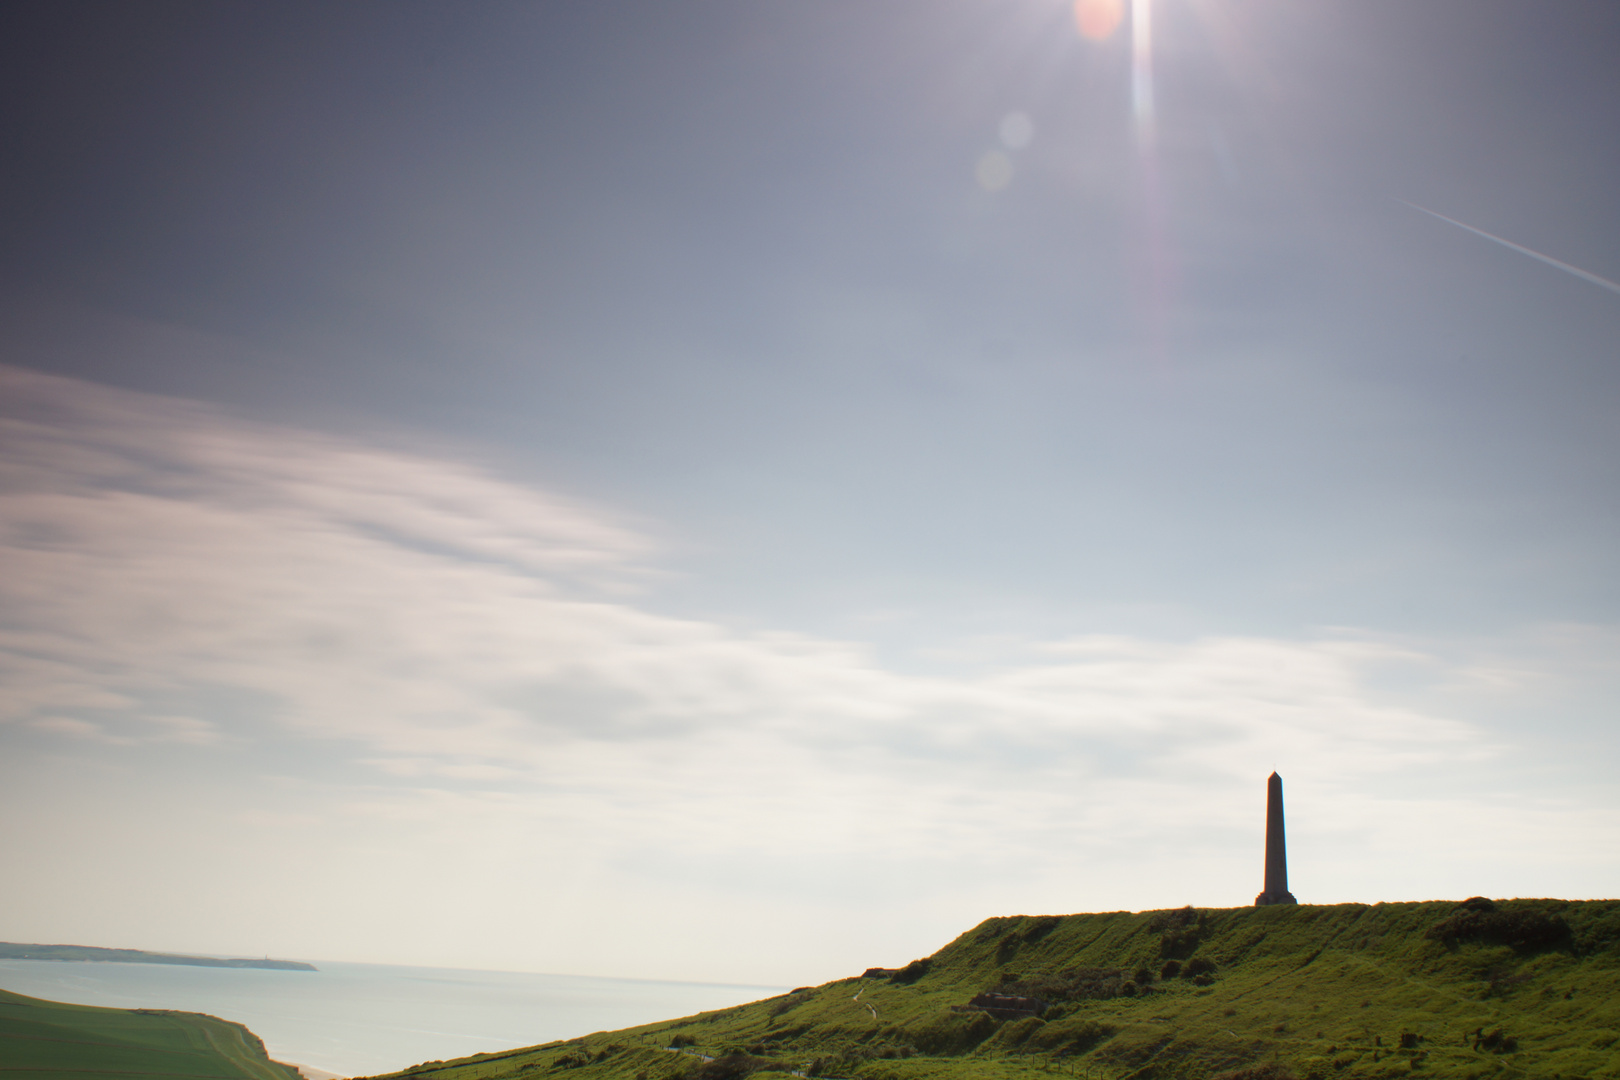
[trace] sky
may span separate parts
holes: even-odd
[[[1620,7],[1471,0],[872,0],[525,3],[17,1],[0,12],[0,742],[0,938],[195,952],[797,986],[909,961],[992,915],[1247,904],[1261,888],[1266,775],[1286,779],[1292,892],[1304,903],[1620,893],[1620,286]]]

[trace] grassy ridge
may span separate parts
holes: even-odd
[[[51,1002],[0,990],[0,1075],[9,1080],[111,1080],[121,1077],[138,1078],[173,1077],[185,1080],[299,1080],[295,1070],[270,1060],[261,1041],[244,1026],[197,1013],[149,1010],[125,1010]]]
[[[792,1072],[876,1080],[965,1080],[1056,1073],[1124,1080],[1407,1077],[1620,1077],[1620,901],[1476,901],[1219,909],[989,919],[926,959],[896,970],[846,979],[735,1008],[517,1051],[421,1065],[394,1075],[432,1080],[678,1080],[736,1080],[751,1073]],[[1030,999],[1032,1015],[952,1009],[987,991]]]

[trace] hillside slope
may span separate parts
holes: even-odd
[[[159,1076],[195,1080],[298,1080],[296,1070],[270,1060],[260,1039],[242,1025],[197,1013],[151,1010],[126,1010],[52,1002],[0,990],[0,1072],[9,1080],[113,1080]]]
[[[597,1080],[729,1080],[769,1070],[877,1080],[969,1080],[1051,1071],[1116,1080],[1300,1077],[1620,1077],[1620,901],[1490,900],[1195,910],[992,918],[924,960],[716,1012],[516,1051],[425,1064],[393,1075],[428,1080]]]

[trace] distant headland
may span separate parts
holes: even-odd
[[[9,959],[164,964],[208,967],[311,971],[319,970],[310,964],[296,961],[249,958],[220,958],[159,953],[133,949],[120,949],[58,944],[49,945],[0,942],[0,959]]]

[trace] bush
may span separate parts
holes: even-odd
[[[776,1064],[767,1059],[753,1057],[745,1053],[734,1051],[704,1064],[693,1073],[693,1080],[741,1080],[762,1069]]]
[[[992,992],[1035,998],[1048,1002],[1066,1002],[1084,1000],[1106,1000],[1122,995],[1125,976],[1121,969],[1099,968],[1078,968],[1061,972],[1054,976],[1037,976],[1018,981],[1005,982]]]
[[[1568,945],[1571,940],[1570,928],[1562,917],[1531,908],[1506,909],[1469,907],[1470,900],[1458,911],[1430,928],[1424,936],[1452,947],[1460,941],[1508,946],[1519,952]]]
[[[1195,979],[1200,976],[1208,976],[1213,974],[1218,966],[1212,961],[1203,957],[1196,957],[1187,962],[1182,971],[1182,977],[1190,979]]]
[[[1191,926],[1179,926],[1166,930],[1158,939],[1158,955],[1180,959],[1186,959],[1204,938],[1204,927],[1201,922]]]
[[[901,985],[909,985],[917,981],[927,974],[931,967],[932,957],[916,959],[894,973],[890,978],[892,982]]]
[[[1156,912],[1149,920],[1148,929],[1155,933],[1161,933],[1167,930],[1182,928],[1192,925],[1199,921],[1198,912],[1190,904],[1182,908]]]
[[[1164,980],[1172,979],[1178,976],[1181,970],[1181,964],[1179,960],[1174,959],[1170,959],[1165,961],[1160,970],[1160,978]]]

